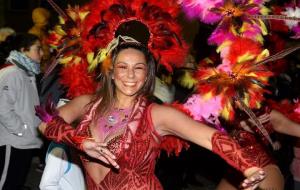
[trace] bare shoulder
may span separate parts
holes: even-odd
[[[76,97],[73,99],[68,103],[64,106],[63,105],[62,109],[86,109],[87,105],[92,101],[93,97],[92,95],[84,95]]]
[[[171,106],[167,105],[164,105],[154,104],[152,108],[151,112],[153,123],[158,125],[163,123],[169,120],[175,119],[178,116],[185,115],[185,114]]]
[[[89,94],[85,95],[82,95],[74,98],[72,101],[80,102],[84,104],[88,103],[92,100],[94,96]]]
[[[74,104],[78,105],[76,106],[84,107],[90,103],[94,97],[93,95],[83,95],[76,97],[71,101],[70,102],[70,103]]]

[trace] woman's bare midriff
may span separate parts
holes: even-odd
[[[109,172],[110,170],[110,168],[106,167],[103,165],[99,163],[93,162],[84,162],[84,166],[88,174],[93,180],[96,184],[100,184],[101,182]]]

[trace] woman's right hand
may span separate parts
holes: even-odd
[[[47,124],[43,122],[42,121],[38,127],[39,130],[43,135],[46,129],[47,125]]]
[[[111,165],[117,169],[119,169],[119,166],[115,160],[116,159],[115,155],[114,155],[107,149],[107,145],[104,143],[97,142],[93,140],[84,140],[82,143],[82,149],[85,153],[91,157],[99,160],[105,163],[106,164]]]

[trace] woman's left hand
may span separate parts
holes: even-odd
[[[262,170],[260,170],[256,172],[247,178],[242,182],[240,187],[242,188],[240,189],[247,190],[252,190],[256,189],[263,180],[264,180],[265,176],[266,176],[264,171]]]
[[[97,142],[93,140],[89,140],[87,139],[82,142],[82,150],[88,155],[93,158],[95,158],[101,161],[106,164],[110,165],[117,169],[119,169],[119,166],[116,161],[116,156],[109,151],[106,144],[105,143]]]

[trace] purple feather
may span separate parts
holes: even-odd
[[[54,117],[58,115],[58,110],[56,108],[55,104],[51,101],[49,97],[48,97],[45,105],[41,105],[35,106],[36,115],[44,122],[47,123],[51,121]]]

